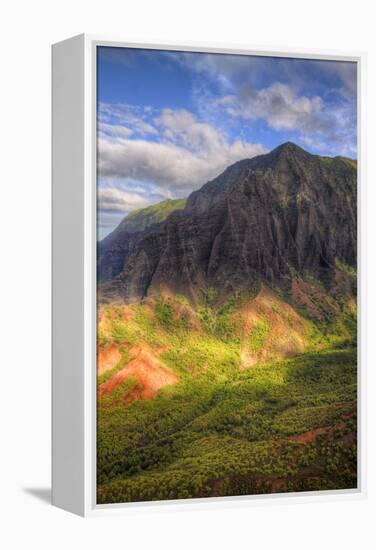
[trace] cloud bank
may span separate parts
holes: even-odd
[[[354,153],[355,149],[353,145],[354,141],[355,116],[346,104],[342,103],[335,106],[328,106],[320,96],[307,97],[299,94],[290,86],[277,82],[265,88],[257,89],[249,83],[240,87],[237,94],[227,95],[212,101],[212,107],[224,110],[229,116],[251,121],[262,120],[271,128],[278,131],[295,131],[303,142],[311,144],[329,142],[337,144],[342,142],[347,145],[347,153]]]
[[[239,139],[230,142],[223,132],[206,123],[201,122],[190,112],[184,109],[177,110],[164,109],[151,119],[148,112],[149,122],[145,122],[143,114],[131,114],[133,128],[123,127],[118,124],[127,110],[126,106],[101,107],[115,121],[113,125],[100,119],[98,126],[98,166],[99,188],[98,195],[101,209],[114,212],[127,212],[146,205],[150,200],[150,193],[162,198],[185,196],[220,173],[229,165],[239,160],[266,152],[266,148],[259,144],[255,144]],[[136,181],[138,186],[137,192],[129,189]],[[145,134],[155,139],[145,139]],[[129,124],[129,115],[125,119]]]

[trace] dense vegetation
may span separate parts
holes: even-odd
[[[197,307],[193,308],[183,296],[160,296],[138,305],[107,305],[101,310],[98,337],[100,350],[118,345],[122,357],[119,363],[98,378],[98,388],[120,372],[130,362],[135,346],[143,346],[154,353],[163,364],[178,376],[178,383],[161,388],[153,399],[139,399],[140,381],[129,376],[110,393],[98,401],[98,503],[120,502],[346,488],[356,487],[357,457],[356,437],[357,379],[356,356],[356,318],[353,309],[344,304],[340,315],[318,322],[298,316],[273,294],[265,294],[263,301],[259,297],[260,288],[246,294],[236,294],[224,304],[217,304],[215,292],[208,288]],[[284,353],[279,356],[276,350],[286,350],[286,339],[297,333],[305,349],[299,355]],[[244,353],[252,359],[252,367],[243,362]],[[248,313],[253,320],[249,325],[245,320]]]
[[[168,215],[177,210],[185,208],[186,198],[180,199],[167,199],[158,203],[130,212],[121,223],[121,227],[129,232],[141,231],[153,224],[158,223],[166,219]]]

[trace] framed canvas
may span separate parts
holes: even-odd
[[[83,516],[143,505],[198,506],[255,503],[262,499],[339,499],[365,495],[364,406],[364,271],[361,263],[364,190],[363,101],[364,56],[329,52],[266,51],[218,46],[127,44],[80,35],[52,46],[53,309],[52,454],[53,504]]]

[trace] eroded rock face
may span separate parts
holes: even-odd
[[[123,270],[126,264],[128,258],[138,243],[149,234],[157,229],[159,224],[154,224],[143,230],[139,231],[130,231],[120,225],[115,229],[115,231],[98,244],[98,248],[97,275],[99,283],[106,281],[110,281],[119,275]]]
[[[354,161],[338,157],[332,159],[313,156],[292,143],[287,143],[267,154],[241,161],[229,167],[221,175],[190,195],[184,210],[171,213],[163,223],[146,230],[147,234],[139,236],[131,251],[122,257],[122,268],[102,290],[119,295],[126,301],[136,301],[163,288],[184,294],[194,301],[202,288],[211,287],[226,295],[233,291],[250,288],[255,281],[263,281],[275,285],[288,284],[293,275],[313,274],[327,285],[334,281],[336,260],[352,266],[356,266],[356,166]],[[129,251],[129,244],[118,240],[119,251]]]
[[[128,257],[140,240],[154,231],[156,231],[161,222],[165,220],[171,212],[184,208],[187,199],[177,199],[175,200],[167,199],[159,203],[132,212],[126,217],[121,222],[114,230],[98,244],[97,255],[97,274],[99,282],[110,281],[122,272]]]

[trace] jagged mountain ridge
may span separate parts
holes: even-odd
[[[330,287],[336,277],[336,262],[356,267],[356,162],[340,157],[330,158],[313,155],[292,143],[285,143],[267,154],[237,162],[228,168],[220,175],[189,196],[185,208],[172,213],[161,223],[146,228],[143,233],[124,238],[120,235],[111,244],[119,249],[117,269],[109,268],[111,275],[101,278],[108,281],[100,286],[102,295],[117,296],[128,302],[137,301],[152,293],[158,293],[162,289],[183,294],[195,302],[201,290],[210,287],[225,295],[251,287],[256,281],[274,285],[288,285],[295,273],[301,276],[312,274]],[[102,262],[107,249],[102,243]]]

